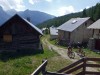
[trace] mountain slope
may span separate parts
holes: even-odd
[[[5,12],[11,16],[17,13],[18,12],[14,9],[9,9],[11,10],[8,10]]]
[[[43,12],[37,11],[28,10],[28,9],[24,11],[20,11],[18,12],[13,9],[9,10],[6,12],[11,16],[17,13],[22,17],[26,19],[31,20],[29,21],[35,25],[43,22],[50,19],[54,18],[55,16],[48,14]]]
[[[83,13],[79,12],[77,13],[73,13],[62,16],[53,18],[53,19],[48,20],[42,23],[37,25],[40,29],[41,28],[48,27],[48,28],[52,26],[52,25],[56,27],[57,27],[67,21],[72,18],[80,17],[82,14]]]
[[[0,26],[10,17],[3,9],[0,5]]]
[[[35,25],[43,22],[43,21],[47,21],[46,20],[54,18],[54,16],[48,14],[38,11],[24,10],[26,11],[18,12],[19,15],[26,19],[31,20],[29,21]]]

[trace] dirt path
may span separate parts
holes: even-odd
[[[75,58],[74,59],[70,59],[67,55],[67,49],[62,48],[54,45],[50,43],[49,43],[47,39],[43,39],[42,41],[44,44],[48,46],[49,50],[54,50],[55,51],[64,58],[73,62],[75,62],[79,60],[80,59],[81,59],[75,52]],[[91,68],[89,67],[85,69],[88,71],[99,71],[97,69]],[[94,61],[94,63],[95,63],[95,62]]]
[[[47,41],[47,39],[46,39],[44,40],[42,41],[44,41],[47,46],[48,44],[48,48],[51,50],[54,50],[55,51],[59,54],[66,59],[67,59],[73,62],[77,61],[79,59],[79,55],[78,57],[76,53],[75,52],[75,57],[76,55],[75,59],[70,59],[67,55],[67,49],[61,48],[54,45],[53,45]]]

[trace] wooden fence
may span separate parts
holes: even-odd
[[[57,73],[50,72],[46,71],[47,60],[45,60],[34,72],[30,75],[38,75],[40,72],[44,75],[67,75],[75,73],[73,72],[78,72],[74,75],[87,75],[85,74],[92,75],[100,75],[100,58],[83,58],[79,60],[66,67],[61,69],[58,71],[57,72]],[[99,68],[99,71],[92,71],[94,70],[90,71],[87,71],[87,69],[89,66],[91,70],[91,68],[96,68],[98,70]],[[90,61],[91,61],[91,62],[90,63]]]
[[[62,73],[62,72],[66,74],[69,74],[74,72],[78,71],[79,73],[75,74],[78,75],[82,75],[89,74],[96,75],[100,75],[100,70],[99,72],[87,71],[87,67],[95,68],[94,67],[97,69],[97,68],[100,69],[100,58],[83,58],[78,61],[62,69],[58,71],[58,73]],[[93,65],[94,61],[98,62],[98,64],[96,63],[94,64]],[[91,61],[93,62],[88,62]],[[82,70],[80,71],[77,70]]]

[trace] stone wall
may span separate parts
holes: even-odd
[[[96,49],[95,48],[95,39],[94,38],[90,38],[88,42],[88,48],[92,50]]]

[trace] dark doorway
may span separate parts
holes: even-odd
[[[100,51],[100,39],[96,39],[95,42],[95,49]]]

